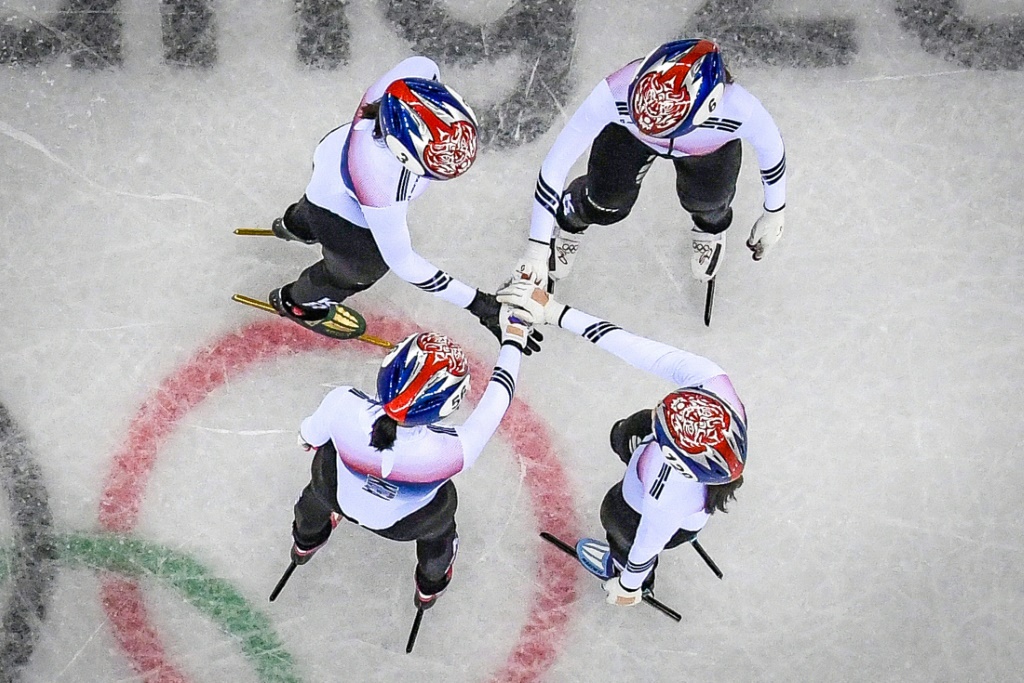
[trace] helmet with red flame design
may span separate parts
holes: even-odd
[[[403,426],[416,426],[434,423],[450,414],[459,407],[469,389],[470,377],[468,361],[461,347],[446,336],[434,333],[418,333],[408,337],[395,347],[384,359],[377,375],[377,394],[385,413]]]
[[[463,174],[474,162],[477,152],[477,120],[472,110],[456,92],[436,81],[418,78],[406,78],[391,83],[381,99],[378,120],[384,140],[390,150],[406,168],[414,174],[437,180],[447,180]]]
[[[724,484],[735,480],[742,474],[747,454],[747,435],[745,421],[728,403],[706,389],[692,387],[674,391],[664,398],[654,410],[654,429],[655,437],[669,465],[690,479],[707,484]]]
[[[631,118],[643,134],[659,138],[670,138],[685,134],[708,119],[721,100],[725,81],[725,68],[718,46],[711,41],[690,39],[671,42],[658,47],[641,63],[628,89],[628,107]]]

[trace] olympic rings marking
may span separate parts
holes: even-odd
[[[155,394],[143,404],[131,426],[124,446],[116,455],[101,499],[100,522],[108,530],[125,532],[135,527],[147,483],[158,451],[169,437],[181,417],[204,400],[210,392],[257,363],[285,354],[338,349],[337,342],[313,335],[280,318],[256,322],[234,334],[223,337],[194,356],[184,367],[163,382]],[[578,565],[551,545],[536,542],[540,552],[536,581],[538,590],[516,645],[492,681],[523,683],[535,682],[549,669],[565,637],[570,607],[575,599],[575,581],[580,574]],[[548,437],[545,422],[517,397],[498,430],[516,451],[526,472],[525,480],[534,506],[548,531],[571,538],[580,535],[567,479]],[[398,340],[418,330],[410,323],[389,318],[365,316],[377,335]],[[490,365],[471,358],[471,371],[480,376],[489,376]],[[344,349],[367,353],[378,350],[370,346],[351,343]],[[112,621],[121,617],[107,612]],[[474,393],[483,392],[478,385]]]
[[[267,683],[298,683],[294,660],[276,635],[267,616],[252,607],[241,594],[226,581],[212,576],[211,572],[190,556],[161,546],[118,534],[69,534],[55,538],[56,560],[68,567],[110,571],[125,577],[151,577],[174,588],[186,601],[237,640],[245,657],[254,665],[260,681]],[[0,551],[0,582],[6,579],[6,558],[17,551]]]

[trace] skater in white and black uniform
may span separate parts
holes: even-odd
[[[292,560],[303,565],[326,543],[334,528],[345,519],[390,540],[416,542],[415,604],[428,609],[449,583],[458,546],[456,525],[457,493],[452,477],[474,465],[510,405],[529,328],[518,321],[509,320],[503,308],[502,343],[491,378],[476,408],[462,425],[451,427],[434,424],[458,408],[469,389],[469,366],[462,349],[443,334],[422,333],[410,336],[387,355],[378,373],[376,398],[346,385],[329,392],[315,412],[301,423],[298,442],[308,450],[315,449],[311,479],[294,508]]]
[[[675,166],[677,200],[693,219],[691,272],[699,281],[711,280],[722,263],[725,230],[732,224],[732,205],[741,164],[741,139],[751,143],[757,156],[764,192],[763,213],[752,229],[747,243],[756,261],[761,259],[782,235],[786,192],[786,164],[783,140],[771,116],[755,97],[735,82],[725,68],[717,45],[707,40],[679,40],[660,46],[645,59],[633,61],[602,80],[567,122],[545,158],[537,181],[528,246],[514,271],[530,274],[538,284],[567,276],[579,247],[579,237],[591,224],[608,225],[624,220],[636,202],[644,176],[657,157],[670,158]],[[565,186],[568,172],[589,145],[591,149],[586,173]]]
[[[454,179],[469,169],[477,154],[477,123],[473,111],[454,90],[440,83],[438,66],[428,58],[417,56],[402,61],[371,86],[364,95],[352,121],[328,133],[314,150],[312,174],[303,197],[272,223],[274,233],[282,239],[321,244],[323,259],[302,272],[296,281],[270,292],[270,302],[282,316],[309,321],[325,317],[328,307],[370,287],[391,270],[403,280],[471,312],[498,337],[497,305],[492,295],[469,286],[428,262],[413,250],[407,220],[408,205],[428,188],[431,181]]]
[[[692,540],[716,510],[725,512],[726,503],[740,486],[747,452],[746,412],[726,372],[707,358],[627,332],[613,324],[559,303],[530,281],[520,280],[497,292],[499,301],[521,309],[520,316],[534,324],[551,324],[572,331],[636,367],[666,379],[678,387],[655,405],[616,422],[610,435],[612,450],[628,465],[624,478],[607,492],[600,513],[608,545],[587,539],[581,559],[592,558],[583,564],[606,580],[604,584],[611,604],[632,605],[642,600],[643,589],[653,590],[654,570],[661,552]]]

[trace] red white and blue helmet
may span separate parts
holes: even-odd
[[[406,78],[390,83],[381,100],[378,119],[385,142],[390,150],[407,169],[417,175],[437,180],[446,180],[459,176],[470,168],[477,154],[477,120],[472,110],[455,91],[435,81],[418,78]]]
[[[433,333],[418,333],[407,337],[384,358],[377,377],[377,394],[385,413],[403,426],[417,426],[437,422],[457,409],[469,390],[470,378],[468,361],[461,347],[444,335]]]
[[[747,438],[745,422],[729,404],[710,391],[700,388],[685,388],[673,392],[664,398],[655,409],[653,418],[655,437],[668,464],[690,479],[707,484],[723,484],[735,480],[742,474],[747,454]]]
[[[717,45],[711,41],[690,39],[667,43],[657,48],[642,62],[628,89],[628,106],[630,115],[640,131],[646,135],[659,138],[670,138],[685,134],[708,119],[720,101],[724,91],[725,75],[724,63]]]

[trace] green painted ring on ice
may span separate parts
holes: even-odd
[[[253,665],[262,683],[299,683],[300,679],[295,670],[295,660],[285,649],[267,617],[254,608],[228,581],[216,577],[199,562],[183,553],[123,534],[66,534],[54,536],[54,546],[60,562],[68,567],[103,570],[134,578],[152,578],[177,591],[187,603],[201,612],[237,642],[243,654]],[[6,581],[10,572],[12,550],[0,548],[0,582]]]

